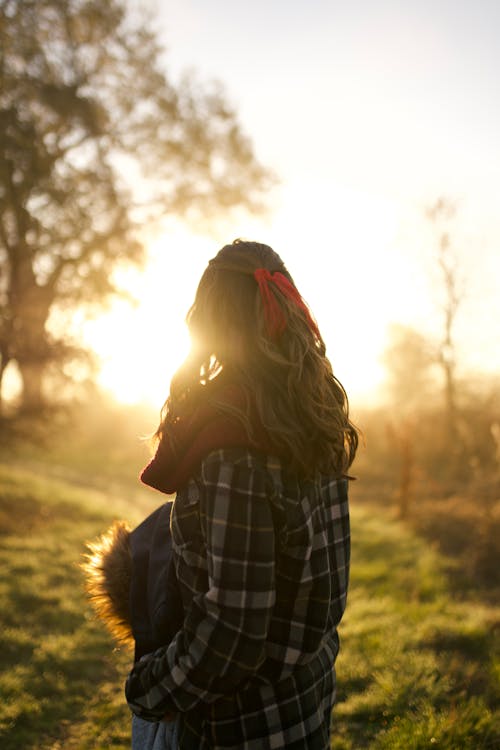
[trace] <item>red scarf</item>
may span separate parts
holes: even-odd
[[[211,405],[206,403],[199,407],[187,418],[181,419],[170,427],[170,439],[166,437],[160,441],[155,456],[142,472],[141,479],[143,483],[168,494],[172,494],[184,486],[197,470],[204,457],[213,450],[231,447],[255,448],[267,452],[275,452],[267,434],[254,412],[250,416],[254,428],[255,440],[251,442],[242,423],[235,417],[221,412]],[[242,389],[237,386],[228,386],[218,396],[219,401],[244,409],[246,402]]]

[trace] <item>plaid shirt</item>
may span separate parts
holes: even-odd
[[[135,714],[152,721],[161,719],[167,711],[179,712],[179,747],[184,750],[214,748],[312,750],[327,750],[330,746],[330,717],[335,695],[334,663],[339,646],[336,628],[345,609],[350,549],[347,480],[322,477],[305,481],[288,472],[277,459],[246,449],[232,448],[212,452],[203,460],[200,471],[175,498],[171,524],[175,565],[186,614],[183,628],[170,644],[137,664],[129,676],[125,693]]]

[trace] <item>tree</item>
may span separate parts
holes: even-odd
[[[175,86],[161,67],[162,48],[148,24],[133,24],[122,0],[0,0],[0,397],[3,372],[11,360],[16,362],[22,376],[24,408],[36,408],[42,403],[42,378],[48,363],[72,354],[65,339],[48,332],[47,321],[55,305],[67,307],[91,300],[101,301],[116,292],[110,272],[121,259],[138,264],[145,258],[138,229],[154,216],[170,213],[187,218],[206,217],[238,205],[258,209],[260,197],[273,178],[256,160],[249,140],[243,135],[235,114],[216,85],[201,87],[190,77]]]
[[[386,368],[388,377],[388,387],[392,401],[399,414],[406,414],[416,412],[426,403],[433,399],[436,389],[435,367],[436,361],[436,347],[428,338],[419,331],[411,327],[393,323],[389,330],[389,341],[383,355],[383,362]]]
[[[398,459],[398,478],[397,503],[399,514],[402,518],[407,518],[411,511],[413,490],[417,468],[416,455],[418,425],[422,414],[433,400],[435,389],[434,369],[436,360],[435,346],[420,332],[408,326],[393,324],[389,330],[390,340],[383,357],[388,377],[388,388],[391,399],[390,415],[386,421],[386,434],[392,450]]]
[[[460,453],[458,406],[457,401],[456,349],[454,337],[454,330],[457,314],[464,295],[462,282],[460,277],[457,257],[452,246],[448,222],[456,216],[456,205],[448,199],[441,197],[431,206],[427,210],[427,217],[432,223],[437,234],[437,259],[441,275],[443,290],[443,301],[442,305],[443,319],[443,327],[437,360],[443,372],[447,431],[449,444],[455,452]]]

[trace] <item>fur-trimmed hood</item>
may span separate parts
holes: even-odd
[[[89,552],[81,566],[85,576],[85,586],[87,595],[98,616],[117,640],[128,645],[133,645],[134,639],[130,614],[130,594],[132,575],[132,558],[130,537],[131,527],[124,521],[115,521],[111,527],[95,541],[87,544]]]
[[[116,521],[109,530],[95,541],[88,544],[89,551],[82,566],[84,572],[87,595],[98,616],[117,640],[135,646],[136,659],[170,642],[182,625],[183,619],[183,609],[172,557],[172,542],[170,528],[170,516],[173,503],[169,501],[159,507],[132,531],[124,521]]]

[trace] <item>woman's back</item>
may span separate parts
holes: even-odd
[[[185,615],[182,627],[170,642],[134,666],[127,682],[127,700],[136,715],[153,722],[176,713],[181,750],[208,748],[327,750],[330,744],[330,717],[335,697],[334,663],[339,649],[337,628],[346,604],[350,546],[346,472],[356,454],[357,432],[349,420],[346,392],[333,373],[319,329],[280,257],[265,244],[238,241],[223,248],[205,269],[187,319],[192,342],[190,353],[172,380],[157,433],[158,445],[155,457],[142,474],[142,480],[165,493],[177,492],[172,514],[173,557]]]
[[[167,676],[148,694],[147,689],[139,699],[142,706],[153,700],[158,690],[165,690],[180,709],[179,736],[183,747],[224,747],[230,736],[233,747],[263,747],[271,728],[288,742],[303,742],[296,747],[323,747],[329,728],[323,719],[332,709],[334,672],[332,668],[338,651],[337,625],[345,608],[349,559],[349,523],[346,480],[321,477],[303,480],[286,470],[280,460],[250,449],[230,448],[211,452],[203,461],[199,472],[176,497],[172,515],[172,533],[175,565],[185,611],[189,613],[182,632],[163,657],[169,668],[157,667]],[[284,706],[292,707],[296,720],[283,722]],[[324,713],[317,709],[324,702]]]

